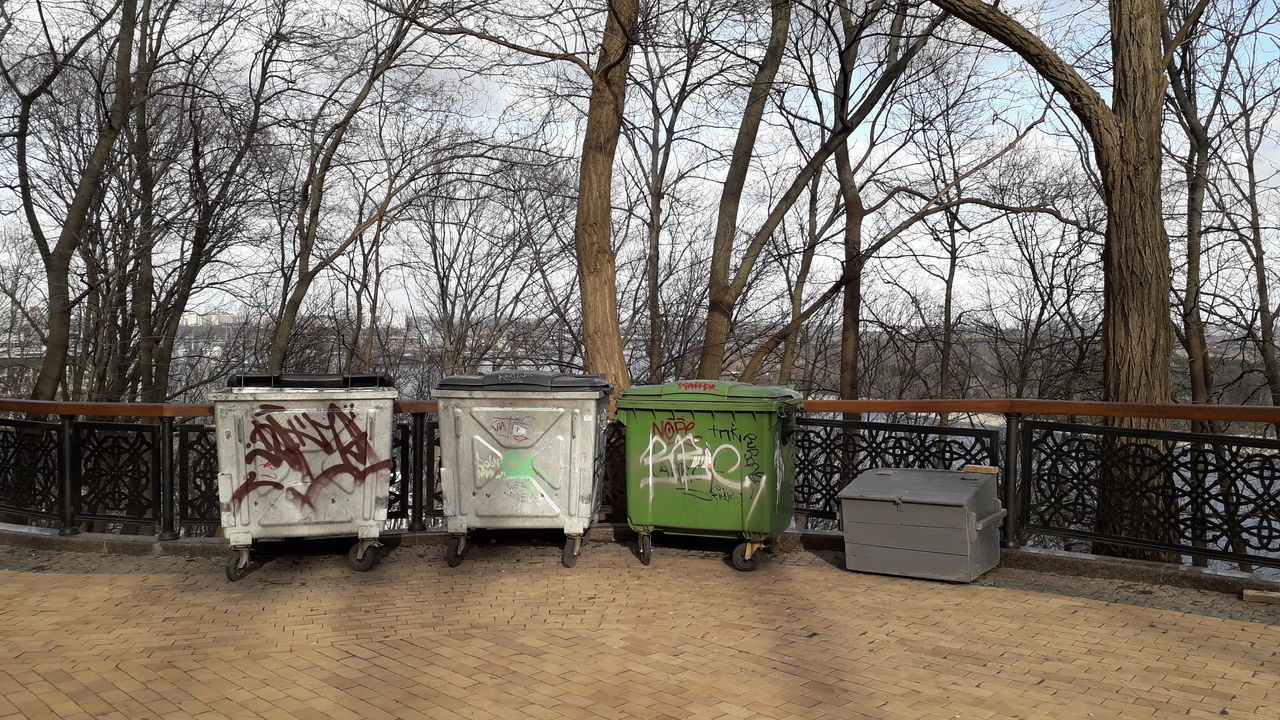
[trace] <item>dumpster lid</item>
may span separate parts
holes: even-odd
[[[995,481],[995,475],[976,472],[906,468],[877,468],[864,471],[857,476],[837,494],[838,499],[886,501],[962,507],[968,505],[971,499],[980,492],[984,485]]]
[[[434,390],[449,390],[507,392],[597,391],[607,395],[611,387],[605,376],[597,374],[572,374],[555,371],[509,369],[478,375],[458,375],[446,376],[435,386]]]
[[[330,389],[384,387],[395,387],[395,381],[388,376],[375,374],[307,374],[275,373],[273,374],[242,374],[229,376],[227,383],[227,388],[297,388]]]
[[[656,400],[672,400],[684,402],[769,402],[788,405],[799,404],[803,401],[803,395],[794,389],[778,386],[763,386],[735,381],[681,380],[659,385],[634,386],[624,392],[619,400],[619,407],[644,406]]]

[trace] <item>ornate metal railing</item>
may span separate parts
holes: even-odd
[[[796,521],[838,527],[837,492],[862,470],[882,465],[955,469],[971,463],[1001,466],[1002,496],[1009,512],[1002,537],[1007,548],[1021,543],[1176,561],[1227,563],[1246,570],[1280,566],[1280,441],[1249,437],[1121,428],[1123,420],[1100,424],[1050,422],[1028,416],[1054,416],[1235,421],[1280,424],[1280,408],[1082,403],[1030,400],[923,400],[919,401],[809,401],[796,430]],[[0,400],[0,412],[55,417],[59,420],[0,419],[0,518],[56,527],[68,534],[86,528],[116,532],[153,531],[159,539],[208,534],[218,527],[217,460],[209,406],[43,402]],[[443,514],[437,476],[438,425],[433,421],[434,402],[401,401],[393,437],[393,477],[388,514],[394,526],[421,532]],[[1004,428],[845,421],[817,413],[891,413],[897,417],[933,413],[974,413],[987,420],[1003,415]],[[607,431],[605,503],[612,521],[625,521],[623,433],[616,424]],[[84,418],[130,417],[134,423]]]
[[[802,418],[797,422],[795,507],[799,518],[838,520],[838,492],[863,471],[879,467],[896,467],[958,469],[970,464],[1000,465],[1000,430],[994,429],[851,421],[835,419]]]
[[[1150,553],[1151,559],[1228,561],[1249,570],[1254,565],[1280,567],[1280,441],[1237,436],[1139,430],[1072,423],[1029,421],[1022,423],[1020,489],[1022,534],[1045,536],[1034,541],[1036,545],[1058,544],[1065,549],[1088,550],[1090,546],[1118,544]]]

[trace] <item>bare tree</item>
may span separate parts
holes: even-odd
[[[113,147],[127,118],[131,103],[131,71],[138,0],[119,0],[98,16],[89,18],[88,29],[67,36],[49,25],[50,19],[40,11],[40,32],[29,35],[43,38],[47,45],[26,56],[0,59],[0,77],[16,99],[17,111],[13,129],[5,132],[15,138],[15,161],[23,210],[45,268],[48,310],[45,355],[30,396],[36,399],[53,399],[63,378],[69,349],[72,312],[75,301],[71,294],[70,268]],[[93,40],[112,18],[118,16],[116,33],[112,39],[115,49],[112,99],[104,116],[97,118],[96,138],[74,181],[75,192],[56,220],[61,226],[53,243],[45,233],[31,175],[32,113],[38,103],[47,101],[49,93],[74,58]],[[15,20],[11,10],[0,16],[4,37],[13,38]]]

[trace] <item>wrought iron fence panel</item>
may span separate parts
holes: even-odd
[[[602,500],[602,508],[608,521],[618,523],[627,522],[626,493],[626,432],[625,425],[616,419],[605,424],[604,439],[603,477]]]
[[[1113,544],[1179,555],[1228,561],[1250,570],[1253,564],[1280,567],[1280,441],[1246,437],[1127,429],[1093,425],[1031,421],[1023,423],[1021,490],[1025,531],[1090,543]]]
[[[443,518],[443,498],[440,481],[439,466],[440,427],[437,419],[427,421],[425,428],[426,446],[424,455],[425,459],[425,515],[434,518]]]
[[[75,456],[79,458],[78,475],[80,494],[80,518],[127,522],[155,523],[158,514],[159,492],[159,425],[149,424],[81,421],[74,424]]]
[[[410,513],[409,504],[412,469],[411,455],[413,438],[411,425],[406,422],[397,422],[393,428],[391,456],[392,461],[387,514],[388,520],[406,520]]]
[[[834,520],[838,518],[838,492],[859,473],[877,467],[902,467],[958,470],[969,464],[999,465],[1000,432],[994,429],[850,421],[802,417],[797,421],[795,506],[797,513],[811,517]]]
[[[56,519],[59,514],[59,483],[58,464],[60,423],[17,420],[0,420],[0,510],[37,518]]]
[[[178,522],[185,526],[188,534],[207,534],[220,524],[218,477],[218,463],[216,437],[213,426],[192,424],[177,426],[176,433],[178,447],[176,469],[178,476]]]

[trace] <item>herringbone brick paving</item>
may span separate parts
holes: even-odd
[[[339,558],[321,556],[271,561],[239,584],[224,581],[220,560],[111,556],[0,549],[0,718],[264,718],[275,720],[334,718],[654,718],[1223,718],[1280,718],[1280,619],[1270,609],[1168,589],[1134,589],[1162,599],[1145,605],[1081,597],[1081,579],[1040,580],[1001,569],[983,585],[952,585],[848,573],[808,554],[780,556],[752,575],[734,572],[717,553],[656,549],[654,566],[642,567],[623,546],[592,545],[574,570],[560,568],[555,548],[478,546],[456,570],[445,567],[439,546],[402,548],[369,574],[354,574]],[[1039,581],[1062,591],[1035,590]]]

